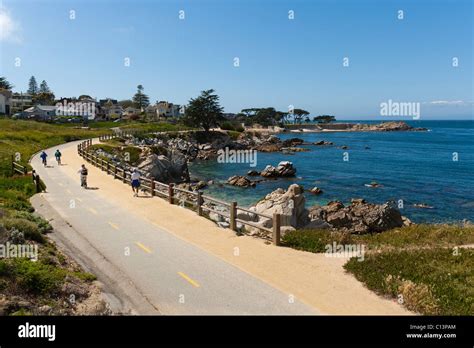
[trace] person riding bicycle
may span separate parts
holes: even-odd
[[[41,155],[40,156],[41,160],[42,158],[42,163],[46,168],[47,164],[47,160],[46,160],[48,155],[47,155],[45,151],[42,151]]]

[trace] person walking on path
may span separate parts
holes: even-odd
[[[42,158],[42,163],[44,166],[45,168],[47,165],[47,156],[48,156],[44,150],[43,150],[40,156],[41,160]]]
[[[61,165],[61,158],[62,154],[59,150],[58,148],[55,153],[55,157],[58,164],[59,165]]]
[[[81,187],[87,188],[87,181],[88,169],[84,166],[86,165],[82,164],[80,170],[77,172],[80,174],[81,182]]]
[[[135,168],[131,176],[131,182],[132,190],[134,193],[134,197],[138,197],[139,190],[140,184],[140,175],[139,171]]]

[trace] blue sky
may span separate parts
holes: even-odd
[[[422,119],[450,119],[473,118],[473,11],[472,0],[340,0],[194,0],[190,1],[92,0],[4,0],[1,9],[1,73],[14,85],[16,91],[25,91],[31,74],[39,81],[45,79],[57,97],[87,94],[100,98],[111,97],[118,99],[132,98],[138,84],[142,84],[151,101],[162,100],[183,104],[202,90],[212,88],[219,94],[226,112],[237,112],[242,108],[271,106],[284,111],[290,105],[310,111],[312,115],[333,114],[339,119],[380,118],[380,103],[390,100],[397,102],[420,102]],[[343,67],[343,57],[349,57],[349,67]],[[403,20],[397,18],[399,9],[405,11]],[[453,57],[458,57],[458,67],[452,67]],[[179,18],[179,10],[185,10],[185,20]],[[294,20],[287,18],[290,10],[294,10]],[[128,56],[131,62],[129,68],[123,65]],[[236,56],[240,61],[240,67],[233,66]],[[15,58],[21,58],[21,66],[15,66]],[[70,19],[70,10],[75,11],[75,19]]]

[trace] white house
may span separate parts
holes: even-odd
[[[180,105],[167,102],[168,101],[161,101],[156,104],[156,105],[158,117],[162,117],[166,118],[171,117],[178,117],[181,115],[180,112]]]
[[[9,115],[11,110],[11,100],[12,92],[9,90],[4,89],[0,89],[0,114],[4,114]]]
[[[56,106],[39,105],[35,105],[35,106],[29,108],[20,113],[19,116],[21,118],[35,119],[43,121],[51,121],[56,115]]]
[[[136,115],[140,115],[141,111],[141,110],[130,106],[124,109],[123,112],[122,116],[126,117],[130,117]]]

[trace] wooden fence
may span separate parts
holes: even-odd
[[[264,231],[272,235],[273,244],[280,245],[280,234],[281,218],[280,214],[269,215],[255,212],[243,207],[239,207],[236,202],[226,202],[203,194],[199,191],[190,191],[176,187],[173,183],[167,184],[146,178],[140,178],[142,189],[154,196],[166,199],[171,204],[176,204],[177,202],[184,207],[190,208],[196,211],[198,215],[203,216],[205,212],[210,213],[214,213],[224,218],[229,220],[229,228],[238,233],[237,223]],[[78,154],[91,164],[97,167],[103,171],[126,184],[131,184],[131,175],[132,173],[93,153],[88,149],[92,144],[92,140],[90,139],[78,144]],[[239,211],[265,219],[272,222],[272,228],[265,227],[260,225],[255,222],[237,218]],[[113,134],[100,136],[99,140],[107,140],[121,135]],[[216,206],[224,207],[224,210],[216,209]],[[206,202],[211,203],[211,205],[205,205]]]
[[[14,156],[13,154],[11,158],[12,168],[12,175],[16,174],[15,173],[23,175],[27,175],[28,171],[27,168],[14,160]]]

